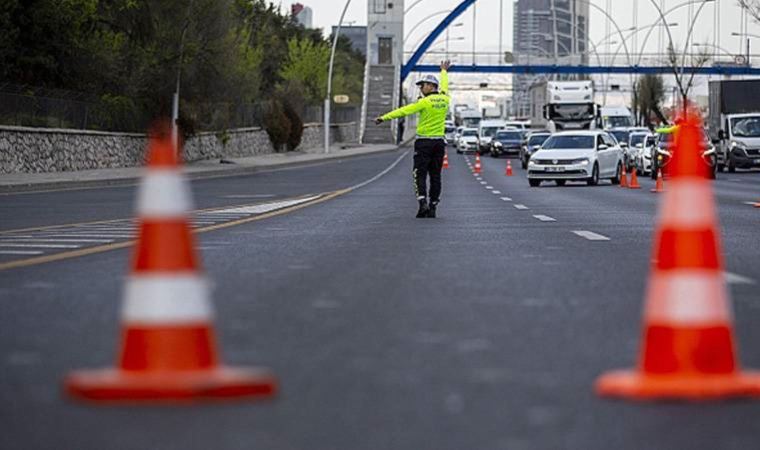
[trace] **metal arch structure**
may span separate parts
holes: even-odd
[[[400,80],[402,84],[410,73],[416,69],[418,63],[427,50],[432,46],[435,41],[448,26],[452,23],[473,4],[477,1],[475,0],[463,0],[460,4],[449,13],[439,25],[435,28],[415,51],[408,61],[401,68]]]
[[[600,66],[556,65],[463,65],[459,66],[450,66],[449,73],[501,73],[524,74],[673,74],[673,69],[669,66]],[[713,66],[709,67],[684,67],[682,72],[690,74],[694,73],[698,75],[749,75],[760,76],[760,68],[741,66]],[[419,72],[434,73],[441,70],[437,65],[416,65],[409,68],[409,72]]]
[[[604,66],[600,65],[596,66],[546,65],[488,65],[452,66],[449,72],[470,73],[505,73],[528,74],[672,74],[672,68],[668,66]],[[446,29],[450,25],[471,6],[477,1],[475,0],[463,0],[427,37],[415,51],[408,61],[401,68],[400,79],[401,85],[412,72],[439,72],[439,67],[432,65],[417,65],[425,53]],[[684,67],[682,72],[690,74],[694,73],[698,75],[751,75],[760,76],[760,68],[728,66],[715,66],[711,67]]]

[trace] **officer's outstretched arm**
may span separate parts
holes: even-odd
[[[376,122],[380,123],[381,122],[400,118],[417,113],[424,109],[427,103],[427,99],[422,99],[416,102],[402,107],[392,111],[376,119]]]

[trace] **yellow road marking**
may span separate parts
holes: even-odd
[[[0,264],[0,271],[36,265],[94,254],[134,246],[135,240],[121,242],[91,247],[77,250],[18,260]],[[332,199],[350,192],[352,188],[348,188],[325,194],[314,200],[269,212],[251,217],[195,229],[193,233],[202,233],[230,227],[265,219],[285,214]],[[16,232],[20,231],[49,229],[52,227],[41,227],[36,229],[12,230]],[[204,211],[228,209],[232,207],[216,208],[197,211]],[[73,226],[80,224],[54,226],[55,228]],[[105,223],[117,220],[101,222],[89,222],[92,223]],[[272,203],[272,201],[259,203],[260,204]],[[308,197],[302,196],[293,199]]]

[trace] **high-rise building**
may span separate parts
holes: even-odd
[[[313,28],[313,22],[312,15],[313,17],[312,9],[299,3],[294,3],[291,7],[291,15],[295,18],[297,22],[304,26],[306,28]]]
[[[589,5],[587,0],[514,0],[513,35],[515,64],[567,64],[576,65],[588,63],[588,55]],[[514,75],[513,80],[512,114],[522,117],[527,116],[531,105],[527,94],[531,84],[536,80],[534,75]]]

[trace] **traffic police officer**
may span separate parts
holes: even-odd
[[[450,65],[450,61],[443,61],[440,66],[440,86],[438,79],[433,75],[427,75],[416,83],[420,88],[422,97],[416,102],[397,109],[375,119],[377,124],[390,120],[420,113],[414,150],[414,159],[413,178],[416,196],[419,203],[417,218],[436,217],[436,208],[440,200],[441,188],[441,173],[445,151],[445,122],[449,107],[450,99],[448,95],[448,78],[447,71]],[[429,204],[427,198],[427,179],[429,175],[430,181]]]

